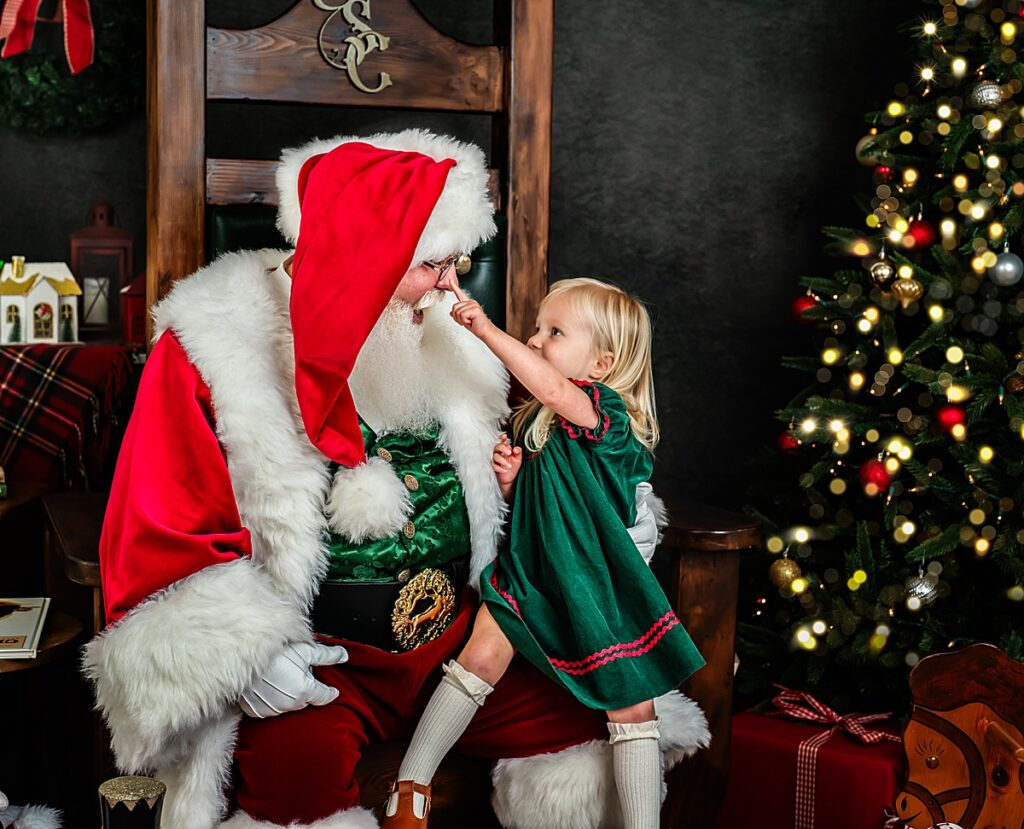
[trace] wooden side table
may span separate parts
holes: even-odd
[[[87,820],[95,805],[95,795],[89,796],[87,780],[83,773],[82,748],[88,739],[88,706],[82,705],[79,690],[83,684],[78,674],[77,651],[83,640],[83,624],[71,615],[55,608],[51,603],[35,659],[0,659],[0,693],[4,738],[0,743],[0,780],[6,793],[18,802],[43,804],[63,810],[67,826],[88,826]]]
[[[44,623],[43,635],[40,640],[36,658],[32,659],[0,659],[0,676],[31,670],[57,661],[65,657],[74,656],[74,647],[78,642],[83,629],[81,622],[63,611],[55,611],[51,606]]]
[[[667,589],[669,601],[707,662],[705,666],[684,683],[681,690],[700,705],[707,718],[711,734],[711,747],[677,765],[668,775],[668,793],[662,812],[662,826],[678,829],[704,829],[712,824],[725,792],[728,778],[740,553],[760,543],[761,529],[758,522],[738,513],[669,497],[665,498],[670,518],[658,555],[669,559],[671,569]]]

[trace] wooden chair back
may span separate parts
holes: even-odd
[[[492,115],[492,195],[507,220],[505,315],[509,332],[522,338],[530,333],[537,305],[546,292],[549,215],[553,0],[495,0],[497,45],[471,46],[437,31],[408,0],[299,0],[275,21],[249,30],[207,27],[203,3],[183,3],[178,0],[148,0],[148,69],[147,304],[158,302],[174,282],[204,265],[207,205],[276,204],[275,161],[206,157],[206,101],[269,101],[283,103],[480,113]]]

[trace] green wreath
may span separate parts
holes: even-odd
[[[117,118],[139,111],[143,106],[145,90],[145,4],[136,0],[89,0],[95,40],[94,62],[76,76],[70,75],[62,46],[62,26],[37,23],[33,46],[30,51],[0,61],[0,121],[16,129],[42,134],[76,134],[108,125]]]

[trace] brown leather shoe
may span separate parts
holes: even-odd
[[[422,785],[409,780],[392,783],[391,793],[386,801],[381,825],[381,829],[427,829],[430,807],[431,785]],[[422,795],[425,801],[423,808],[423,817],[418,817],[417,812],[414,808],[414,794]],[[389,814],[390,807],[397,791],[397,807],[394,814]]]

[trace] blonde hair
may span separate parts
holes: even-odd
[[[573,307],[589,330],[595,353],[610,352],[614,358],[610,371],[600,382],[617,392],[624,401],[634,436],[652,453],[659,440],[660,434],[656,413],[651,354],[651,323],[646,307],[637,299],[616,286],[591,278],[573,278],[555,282],[541,305],[558,295],[567,294]],[[512,418],[512,428],[517,440],[521,437],[526,448],[532,452],[539,451],[547,441],[556,413],[535,398],[517,407]]]

